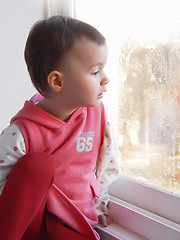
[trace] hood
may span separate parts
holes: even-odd
[[[44,111],[36,106],[37,103],[43,99],[43,97],[41,94],[37,93],[31,99],[26,101],[22,109],[12,118],[10,122],[11,124],[15,123],[18,119],[22,118],[36,123],[51,129],[58,129],[62,127],[65,124],[69,123],[73,121],[77,118],[84,112],[84,108],[81,107],[76,109],[76,111],[71,115],[70,119],[66,122],[63,121],[59,119]]]

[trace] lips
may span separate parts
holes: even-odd
[[[104,93],[100,93],[98,96],[98,98],[103,98],[104,95],[102,94]]]
[[[102,91],[99,95],[98,93],[98,97],[99,99],[104,97],[104,94],[102,94],[108,90],[105,88],[104,91]]]

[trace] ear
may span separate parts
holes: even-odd
[[[56,92],[60,92],[62,90],[63,84],[63,80],[62,82],[63,76],[60,72],[56,71],[51,71],[53,72],[50,72],[47,78],[48,84],[50,88]]]

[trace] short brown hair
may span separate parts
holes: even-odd
[[[76,39],[81,39],[79,38],[84,37],[100,45],[104,45],[106,41],[103,35],[96,29],[90,25],[79,20],[68,17],[54,16],[49,18],[39,21],[35,23],[30,31],[26,44],[24,53],[27,66],[32,82],[36,89],[41,93],[46,90],[48,86],[47,81],[47,77],[51,71],[55,70],[57,64],[61,59],[68,49],[72,47]]]

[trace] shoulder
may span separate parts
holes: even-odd
[[[16,124],[11,124],[11,125],[4,129],[1,134],[0,137],[0,150],[2,155],[2,152],[7,155],[11,153],[15,153],[21,156],[22,155],[25,153],[24,139],[20,129],[19,128]]]
[[[0,136],[0,196],[6,181],[13,167],[21,156],[25,155],[25,146],[23,137],[20,130],[17,125],[13,124],[3,130]]]
[[[12,137],[16,139],[17,138],[21,136],[22,135],[20,130],[18,126],[16,124],[12,124],[10,125],[4,129],[0,135],[0,142],[3,138],[3,140],[6,140]]]

